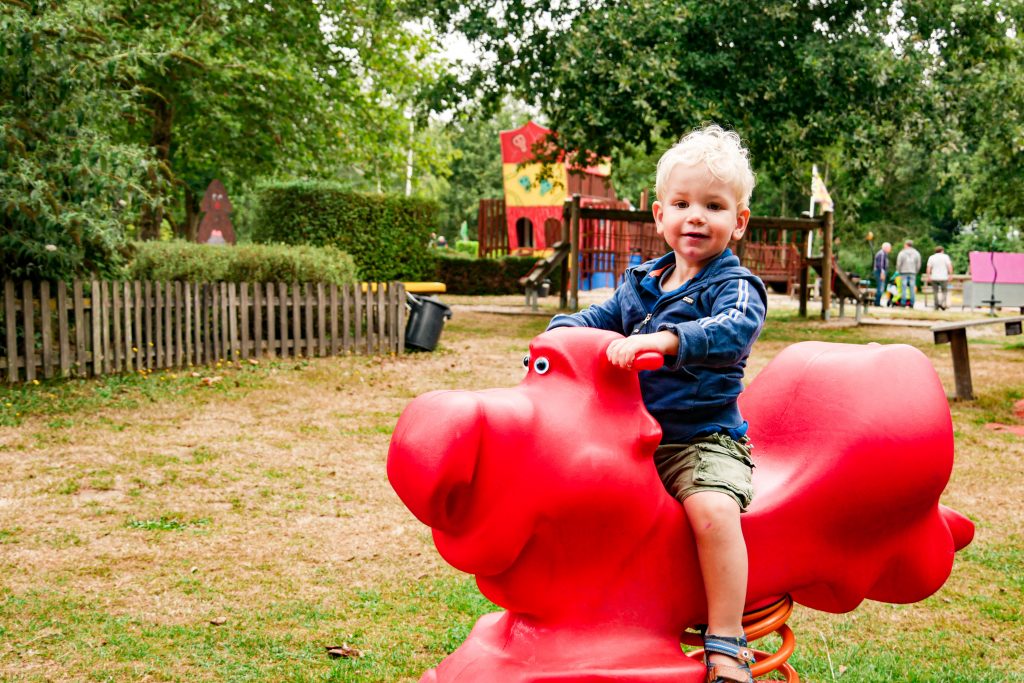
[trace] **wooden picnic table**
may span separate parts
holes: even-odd
[[[1024,323],[1024,316],[1001,318],[995,317],[937,324],[931,327],[935,344],[950,343],[954,370],[956,397],[961,400],[974,400],[966,332],[966,328],[976,326],[1001,323],[1005,324],[1005,335],[1018,335],[1022,333],[1022,323]]]

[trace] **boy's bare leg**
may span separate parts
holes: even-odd
[[[723,636],[743,636],[742,617],[745,605],[748,570],[747,552],[740,522],[740,510],[735,500],[723,493],[703,491],[691,495],[684,499],[683,504],[695,536],[699,562],[704,582],[708,607],[708,633]],[[725,655],[715,653],[708,656],[711,662],[735,667],[737,661]]]

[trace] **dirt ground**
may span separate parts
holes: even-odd
[[[146,403],[130,408],[100,408],[87,414],[29,416],[19,427],[0,427],[0,589],[8,595],[31,595],[55,586],[108,615],[130,615],[156,624],[189,625],[226,614],[237,617],[285,594],[330,605],[340,592],[445,576],[451,572],[434,550],[428,531],[408,513],[386,482],[385,465],[391,431],[402,409],[414,396],[439,388],[479,389],[515,385],[524,373],[520,360],[531,338],[545,327],[547,315],[510,315],[502,308],[521,309],[522,297],[478,299],[447,297],[454,310],[438,351],[402,357],[345,357],[263,364],[257,381],[211,393],[193,387],[174,400]],[[979,521],[979,538],[1024,539],[1019,503],[1024,497],[1024,439],[983,428],[986,422],[1012,419],[1003,405],[1007,391],[1024,391],[1024,351],[1006,347],[998,329],[972,331],[972,369],[983,400],[972,405],[953,404],[958,443],[957,465],[944,501]],[[27,623],[11,617],[0,628],[0,678],[13,675],[61,678],[76,661],[88,663],[87,640],[61,650],[63,658],[29,643],[35,633]],[[933,346],[927,326],[889,326],[882,323],[857,327],[849,341],[910,342],[927,353],[949,393],[953,388],[948,346]],[[752,379],[789,341],[758,342],[747,375]],[[825,336],[854,326],[849,308],[846,318],[809,325]],[[772,297],[775,310],[796,307],[789,297]],[[181,533],[154,533],[161,523],[182,525]],[[586,296],[598,300],[608,293],[596,292]]]

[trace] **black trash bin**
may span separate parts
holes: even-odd
[[[439,340],[445,319],[450,319],[452,314],[449,307],[433,297],[419,297],[407,292],[409,315],[405,331],[405,346],[411,350],[430,351],[434,350]]]

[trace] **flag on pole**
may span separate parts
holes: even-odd
[[[828,191],[816,165],[812,165],[812,172],[811,191],[812,203],[818,203],[821,207],[821,211],[832,211],[834,206],[832,199]]]

